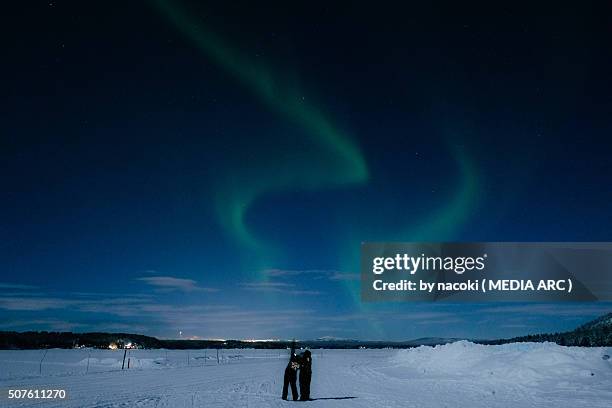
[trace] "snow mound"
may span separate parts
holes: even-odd
[[[419,372],[421,376],[452,377],[494,377],[516,383],[530,383],[555,379],[566,381],[578,378],[612,376],[612,364],[603,358],[610,351],[603,348],[566,347],[551,343],[513,343],[502,345],[485,345],[475,344],[468,341],[459,341],[454,343],[432,347],[424,346],[399,352],[394,358],[399,367]]]

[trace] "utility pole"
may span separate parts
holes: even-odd
[[[41,360],[40,359],[39,370],[39,374],[42,375],[42,363],[46,356],[48,351],[48,349],[45,349],[45,351]]]
[[[122,370],[123,370],[125,366],[125,362],[127,351],[126,347],[125,349],[124,347],[124,353],[122,365]]]

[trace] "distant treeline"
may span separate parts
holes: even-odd
[[[89,333],[55,332],[31,332],[0,332],[0,349],[28,349],[89,347],[104,349],[111,347],[122,348],[129,345],[133,347],[151,349],[159,348],[174,349],[229,349],[244,348],[267,349],[282,349],[291,347],[291,341],[251,341],[229,340],[163,340],[148,336],[126,333],[103,333],[99,332]],[[568,332],[547,334],[537,334],[507,339],[489,340],[471,340],[477,343],[495,345],[516,342],[543,342],[548,341],[567,346],[612,346],[612,312]],[[449,343],[460,339],[427,338],[410,341],[400,342],[345,340],[323,340],[297,341],[298,347],[308,348],[347,349],[370,348],[378,349],[385,348],[409,348],[421,345],[432,345]]]
[[[612,312],[579,327],[572,331],[556,333],[538,334],[524,336],[507,339],[502,339],[487,341],[481,341],[478,343],[489,344],[502,344],[518,342],[553,342],[565,346],[578,346],[593,347],[612,346]]]
[[[45,331],[37,332],[29,331],[31,332],[0,332],[0,349],[30,349],[53,348],[73,348],[82,346],[87,347],[108,349],[112,343],[119,348],[131,342],[143,348],[159,348],[164,347],[157,338],[142,335],[125,333],[104,333],[100,332],[84,333],[60,332],[49,332]]]
[[[126,333],[83,333],[61,332],[0,332],[0,349],[20,349],[67,348],[87,347],[105,349],[111,347],[122,348],[129,345],[136,348],[154,349],[158,348],[173,349],[236,349],[244,348],[267,349],[283,349],[291,347],[291,341],[251,341],[229,340],[163,340],[148,336]],[[349,340],[314,340],[297,342],[298,346],[305,348],[354,349],[362,347],[373,348],[407,348],[416,346],[413,342],[376,342]]]

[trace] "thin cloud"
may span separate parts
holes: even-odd
[[[281,282],[258,282],[254,283],[245,283],[240,286],[246,290],[262,292],[272,292],[289,294],[294,295],[321,295],[323,292],[312,290],[303,290],[299,289],[293,284]]]
[[[153,276],[151,277],[145,277],[137,278],[136,280],[142,281],[161,290],[168,291],[199,292],[216,292],[217,289],[199,286],[195,280],[168,276]]]
[[[336,281],[359,281],[361,276],[357,273],[350,273],[336,272],[329,276],[329,280]]]
[[[264,274],[271,277],[294,276],[298,276],[308,274],[327,274],[332,271],[320,269],[302,270],[292,270],[278,269],[272,268],[274,269],[268,269],[264,270]]]
[[[279,269],[268,269],[263,271],[264,274],[272,278],[295,277],[300,276],[309,275],[314,279],[327,279],[331,281],[354,280],[359,280],[359,274],[346,272],[342,272],[337,270],[323,269],[292,270]]]
[[[85,325],[68,321],[51,318],[47,319],[25,320],[21,321],[17,320],[0,323],[0,329],[7,330],[12,330],[21,329],[25,327],[35,327],[38,329],[43,329],[53,331],[68,331],[85,326]]]
[[[429,323],[436,323],[439,321],[445,321],[451,318],[454,319],[458,319],[455,314],[448,312],[427,312],[429,311],[414,312],[407,314],[400,314],[389,311],[380,311],[376,312],[365,312],[344,314],[324,316],[318,317],[317,320],[324,321],[335,321],[339,322],[354,321],[377,321],[392,320],[412,321],[414,322],[421,321]]]
[[[539,304],[500,306],[491,307],[479,310],[479,313],[492,313],[496,314],[503,313],[511,313],[526,314],[532,316],[536,315],[545,316],[574,317],[585,317],[612,312],[612,305],[609,303],[601,305],[575,305],[545,304]]]
[[[0,309],[16,311],[39,311],[53,309],[62,309],[70,306],[75,305],[75,301],[65,299],[57,298],[24,297],[10,296],[12,297],[0,297]]]
[[[36,286],[20,284],[10,283],[4,282],[0,282],[0,289],[4,289],[23,290],[34,290],[39,288]]]

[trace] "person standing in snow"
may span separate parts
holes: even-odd
[[[282,400],[287,400],[289,384],[291,387],[292,396],[294,401],[298,401],[297,378],[297,371],[300,366],[297,357],[295,353],[295,343],[292,345],[290,359],[284,373],[284,381],[282,395]]]
[[[310,400],[310,387],[312,372],[312,361],[311,352],[307,349],[303,354],[300,363],[299,381],[300,383],[300,401],[306,401]]]

